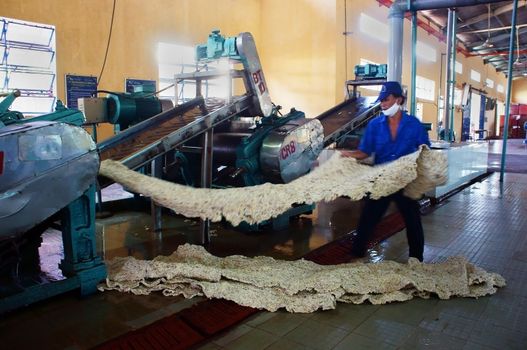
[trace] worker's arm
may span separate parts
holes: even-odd
[[[353,151],[347,150],[341,150],[340,152],[343,157],[350,158],[354,158],[358,160],[362,160],[368,157],[369,155],[366,153],[360,150],[351,150]]]

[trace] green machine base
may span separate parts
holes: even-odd
[[[97,290],[97,284],[106,278],[106,266],[96,251],[95,228],[95,185],[92,185],[84,194],[60,211],[62,238],[64,249],[64,257],[59,265],[65,278],[62,280],[30,285],[23,285],[18,287],[19,291],[0,298],[0,314],[9,311],[73,290],[79,289],[81,296],[89,295]]]

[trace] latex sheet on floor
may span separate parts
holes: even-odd
[[[377,263],[352,263],[336,265],[321,265],[302,259],[295,261],[283,261],[263,256],[252,258],[241,256],[217,257],[210,254],[201,246],[185,244],[170,256],[160,256],[150,261],[136,259],[132,257],[116,258],[108,262],[108,277],[105,284],[99,286],[99,290],[115,290],[143,295],[158,291],[168,296],[182,295],[188,298],[199,296],[229,299],[241,305],[273,311],[283,308],[291,312],[313,312],[319,309],[335,309],[337,302],[382,304],[395,301],[405,301],[415,297],[428,298],[434,294],[443,299],[454,297],[478,297],[495,293],[497,288],[505,286],[505,280],[500,275],[487,272],[469,263],[462,257],[449,258],[445,262],[433,264],[420,263],[414,258],[405,264],[389,261]]]

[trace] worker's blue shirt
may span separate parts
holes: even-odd
[[[402,117],[398,129],[396,139],[392,140],[388,122],[388,117],[382,114],[369,122],[359,145],[359,150],[369,155],[375,152],[375,164],[380,164],[398,159],[403,156],[417,151],[418,147],[423,144],[430,146],[428,134],[419,120],[415,117],[408,114],[402,110]]]

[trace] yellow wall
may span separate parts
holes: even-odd
[[[344,83],[346,79],[353,79],[353,68],[362,58],[381,63],[387,62],[387,44],[376,38],[360,32],[359,23],[360,14],[365,13],[387,24],[388,7],[379,6],[378,1],[332,0],[117,0],[112,40],[107,62],[100,89],[122,91],[125,77],[144,79],[157,79],[156,43],[160,41],[191,45],[204,42],[211,29],[218,28],[226,35],[232,36],[247,30],[254,36],[273,101],[284,107],[283,112],[287,112],[291,106],[304,111],[308,117],[314,117],[343,100]],[[55,25],[57,30],[57,53],[58,97],[64,99],[64,74],[69,73],[88,75],[98,75],[102,65],[110,23],[112,0],[23,0],[1,0],[0,14],[7,17]],[[458,53],[457,60],[463,64],[463,74],[456,76],[458,88],[465,82],[484,90],[483,84],[471,81],[469,77],[471,67],[481,73],[483,83],[487,77],[506,87],[506,80],[503,74],[497,74],[489,64],[485,66],[480,58],[467,58]],[[446,51],[445,45],[419,28],[417,38],[438,50],[436,63],[417,59],[417,74],[435,81],[438,96],[441,53]],[[411,29],[409,20],[404,22],[403,85],[410,86]],[[433,123],[436,129],[437,115],[437,100],[432,102],[418,101],[424,103],[424,121]],[[515,83],[513,100],[527,99],[527,83]],[[459,136],[461,131],[461,112],[455,114],[455,129]],[[505,96],[498,94],[495,87],[487,90],[489,95],[503,101]],[[345,5],[347,9],[347,29],[344,22]],[[109,136],[111,128],[106,129],[105,137]],[[351,33],[344,37],[343,31]]]
[[[305,112],[307,117],[314,117],[335,105],[336,85],[336,71],[337,67],[336,56],[337,44],[335,38],[338,30],[336,26],[336,1],[320,0],[262,0],[261,5],[261,40],[256,44],[261,46],[260,55],[272,98],[275,103],[283,106],[283,112],[287,112],[292,107]]]

